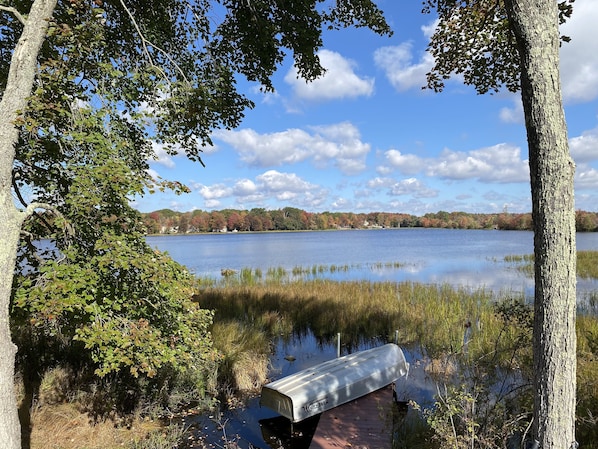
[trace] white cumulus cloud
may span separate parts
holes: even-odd
[[[585,102],[598,98],[598,41],[596,37],[596,25],[598,21],[598,2],[594,0],[577,0],[573,6],[573,13],[570,19],[560,27],[562,34],[572,37],[571,42],[563,44],[561,48],[561,71],[564,101]]]
[[[584,163],[598,160],[598,128],[583,132],[580,136],[570,138],[569,142],[571,155],[577,163]]]
[[[224,198],[228,197],[232,194],[233,190],[231,187],[221,183],[210,186],[200,186],[199,193],[204,199],[209,200]]]
[[[398,181],[390,187],[389,194],[393,196],[411,195],[415,198],[430,198],[438,196],[438,192],[429,188],[421,181],[415,178],[409,178]]]
[[[426,163],[425,159],[412,154],[403,154],[398,150],[392,149],[387,151],[385,155],[387,160],[390,165],[399,169],[403,173],[408,175],[418,173],[424,168]]]
[[[264,173],[256,177],[256,181],[261,191],[268,197],[274,197],[278,200],[288,202],[296,207],[311,208],[317,208],[324,202],[327,197],[326,190],[317,185],[304,180],[294,173],[285,173],[274,170],[269,170]]]
[[[521,148],[503,144],[466,152],[457,152],[445,149],[436,160],[434,165],[427,170],[428,174],[432,176],[438,176],[448,179],[476,179],[486,182],[495,182],[500,183],[529,181],[529,169],[527,161],[521,159]]]
[[[438,156],[431,158],[424,158],[414,155],[406,155],[396,150],[388,150],[385,155],[388,166],[394,167],[405,174],[413,174],[422,172],[429,176],[452,180],[477,179],[484,182],[502,183],[513,182],[523,182],[529,180],[529,171],[527,161],[521,159],[521,148],[505,144],[499,144],[490,147],[464,152],[445,149]]]
[[[588,167],[587,169],[580,171],[576,172],[575,179],[575,188],[582,190],[596,190],[598,187],[598,170]]]
[[[276,133],[260,134],[250,128],[236,131],[225,131],[217,133],[215,137],[231,145],[238,153],[242,161],[252,166],[265,167],[274,167],[299,163],[310,159],[317,168],[326,168],[331,165],[336,167],[345,174],[354,174],[365,169],[366,156],[370,151],[370,145],[361,141],[358,129],[353,125],[347,122],[337,124],[310,128],[311,133],[301,129],[290,129]]]
[[[243,179],[237,181],[234,186],[233,189],[234,194],[238,196],[247,196],[254,195],[258,192],[258,188],[256,184],[251,180],[247,179]]]
[[[419,89],[427,83],[426,78],[426,74],[432,69],[434,62],[434,58],[428,52],[424,52],[419,58],[419,60],[414,61],[413,46],[412,42],[405,42],[395,46],[388,46],[380,48],[374,52],[374,60],[376,65],[385,71],[386,76],[395,89],[402,92],[411,89]]]
[[[511,96],[513,103],[513,107],[510,108],[506,107],[502,108],[499,113],[499,117],[501,121],[507,123],[524,124],[525,121],[523,107],[520,94],[514,94]]]
[[[328,50],[321,50],[318,54],[322,66],[326,71],[323,76],[311,82],[307,82],[302,78],[298,77],[297,69],[294,65],[284,78],[285,82],[291,86],[296,96],[302,99],[313,100],[329,100],[343,98],[350,98],[362,96],[370,96],[374,90],[374,80],[370,78],[363,78],[357,75],[354,70],[357,65],[352,61],[345,58],[338,53]]]
[[[269,170],[256,176],[254,180],[248,179],[242,179],[234,180],[228,183],[219,183],[208,186],[200,184],[193,185],[193,189],[204,199],[205,206],[212,208],[220,207],[223,202],[228,199],[234,199],[237,204],[252,204],[259,208],[265,206],[269,200],[281,201],[293,206],[311,210],[315,209],[324,203],[328,196],[327,190],[316,184],[310,183],[294,173],[287,173],[274,170]]]

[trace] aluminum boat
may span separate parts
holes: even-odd
[[[356,399],[388,385],[408,375],[409,366],[400,347],[393,342],[379,347],[358,352],[324,362],[267,384],[262,388],[260,404],[273,410],[295,423]]]

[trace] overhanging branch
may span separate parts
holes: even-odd
[[[142,43],[143,51],[151,66],[156,68],[162,72],[165,78],[167,78],[166,73],[156,64],[154,62],[148,47],[152,47],[165,56],[181,75],[187,84],[191,84],[189,80],[182,69],[167,52],[146,38],[130,10],[125,4],[124,0],[119,0],[122,6],[129,17]]]
[[[64,224],[62,229],[67,237],[74,235],[74,230],[70,224],[66,220],[64,216],[53,204],[39,202],[29,203],[24,212],[24,216],[23,221],[32,216],[40,216],[37,212],[38,209],[43,209],[51,213],[56,217],[62,219]]]
[[[18,176],[18,172],[14,172],[12,180],[13,187],[13,191],[18,199],[22,206],[26,208],[29,206],[22,195],[19,187],[16,181]],[[30,217],[28,216],[35,215],[41,221],[48,230],[50,230],[51,226],[49,222],[42,215],[38,213],[34,210],[30,215],[25,215],[23,221]]]
[[[26,20],[24,16],[15,8],[13,7],[9,7],[1,5],[0,6],[0,10],[9,12],[10,13],[14,15],[19,21],[22,25],[26,25]]]

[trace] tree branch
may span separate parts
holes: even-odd
[[[23,206],[23,207],[27,207],[28,205],[23,196],[22,195],[17,183],[17,179],[19,176],[19,172],[13,170],[12,183],[13,189],[16,196],[19,201]]]
[[[15,8],[13,7],[9,7],[0,5],[0,10],[6,11],[13,14],[19,21],[22,25],[26,25],[26,20],[24,16]]]
[[[19,201],[26,209],[29,206],[22,195],[18,185],[16,181],[18,177],[18,172],[15,172],[12,179],[13,190]],[[41,220],[45,227],[49,230],[51,229],[51,226],[46,219],[35,211],[30,214],[34,215]],[[25,220],[31,215],[26,215],[24,219]]]
[[[132,13],[126,5],[124,0],[119,0],[122,6],[132,22],[141,40],[143,51],[147,58],[150,64],[161,71],[166,79],[168,79],[165,72],[159,66],[155,64],[149,51],[148,46],[155,48],[159,52],[163,54],[168,60],[173,65],[183,78],[187,84],[191,84],[189,80],[186,76],[184,72],[181,68],[166,51],[147,39],[145,37],[139,26],[136,21]]]
[[[35,202],[28,204],[24,212],[25,214],[25,219],[30,217],[35,214],[37,209],[44,209],[53,213],[57,216],[63,217],[62,216],[61,212],[54,206],[52,204],[39,202]]]
[[[146,44],[148,41],[144,36],[133,15],[129,9],[126,5],[123,0],[119,0],[122,6],[129,17],[131,21],[142,41],[143,51],[150,63],[150,64],[154,65],[153,61]]]
[[[55,215],[55,216],[64,220],[64,224],[63,229],[67,237],[74,236],[74,230],[71,224],[67,222],[63,214],[54,206],[52,204],[39,202],[34,202],[29,204],[26,208],[24,212],[25,215],[23,221],[32,216],[38,216],[37,209],[43,209]]]

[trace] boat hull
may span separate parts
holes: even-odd
[[[358,352],[327,361],[265,385],[262,389],[260,404],[273,410],[295,423],[363,396],[386,386],[408,374],[409,366],[401,349],[395,344],[390,343],[376,348]]]

